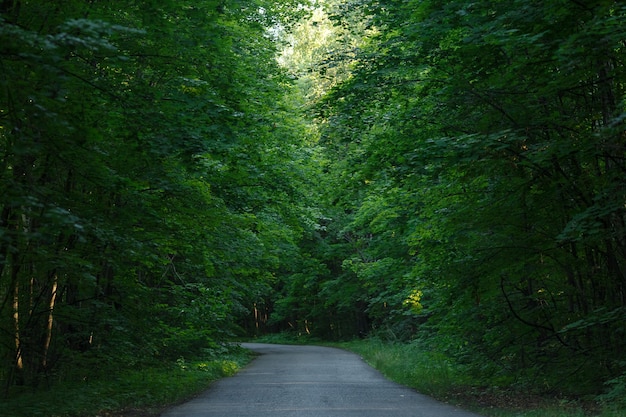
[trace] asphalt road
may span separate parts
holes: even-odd
[[[330,417],[475,417],[479,416],[442,403],[386,379],[378,372],[365,363],[359,356],[339,349],[311,346],[293,346],[262,344],[243,344],[243,346],[262,354],[235,376],[218,381],[206,392],[192,401],[168,410],[162,417]]]

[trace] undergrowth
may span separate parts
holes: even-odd
[[[491,386],[484,383],[478,384],[469,377],[462,367],[441,353],[431,351],[416,343],[387,342],[374,339],[367,339],[341,343],[337,345],[360,355],[372,366],[392,380],[443,401],[455,404],[484,416],[491,417],[626,417],[626,409],[618,403],[612,404],[544,396],[506,386]]]
[[[233,375],[252,358],[251,352],[240,348],[231,348],[228,352],[215,357],[186,359],[182,357],[174,362],[137,369],[128,369],[110,370],[106,376],[93,380],[87,379],[70,383],[59,383],[48,388],[24,392],[12,391],[8,399],[0,399],[0,414],[13,417],[71,417],[138,416],[145,417],[158,415],[164,408],[187,400],[208,387],[210,383],[225,376]]]

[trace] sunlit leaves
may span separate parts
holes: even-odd
[[[490,359],[519,372],[545,371],[544,353],[564,364],[572,359],[562,354],[563,350],[579,356],[592,350],[598,358],[614,355],[618,350],[595,346],[586,338],[599,338],[615,348],[612,332],[620,325],[617,316],[608,316],[590,335],[573,329],[598,321],[593,318],[579,320],[598,306],[609,305],[622,311],[624,287],[624,148],[623,125],[625,76],[623,38],[624,7],[613,2],[497,2],[383,1],[359,3],[380,30],[360,45],[350,77],[326,96],[318,113],[323,124],[321,137],[333,171],[331,203],[345,214],[337,237],[349,238],[351,251],[342,252],[345,278],[347,298],[354,299],[355,276],[370,306],[387,299],[391,290],[409,300],[411,291],[423,291],[420,301],[428,315],[431,327],[464,340],[464,357],[479,363],[488,355]],[[367,312],[389,326],[399,326],[403,319],[383,309]],[[594,371],[600,380],[613,372],[609,367]],[[340,291],[339,279],[334,279],[333,289]]]

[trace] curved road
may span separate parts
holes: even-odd
[[[192,401],[168,410],[161,417],[388,417],[475,417],[479,416],[442,403],[386,379],[378,372],[365,363],[359,356],[339,349],[311,346],[293,346],[262,344],[243,344],[243,346],[262,354],[235,376],[218,381],[206,392]]]

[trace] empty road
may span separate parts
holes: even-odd
[[[235,376],[218,381],[205,393],[191,401],[166,411],[162,417],[385,417],[481,417],[475,414],[441,403],[407,388],[389,381],[363,361],[359,356],[339,349],[311,346],[295,346],[260,344],[243,344],[243,346],[262,354]]]

